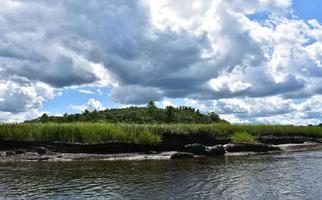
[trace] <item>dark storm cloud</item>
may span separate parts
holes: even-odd
[[[111,88],[111,96],[115,102],[126,104],[141,104],[151,100],[161,100],[165,98],[189,98],[200,100],[227,98],[251,98],[275,96],[290,98],[301,96],[310,97],[322,92],[318,83],[321,83],[321,41],[311,33],[318,25],[307,27],[307,23],[300,20],[286,18],[284,14],[289,12],[290,1],[238,1],[193,1],[188,7],[180,1],[143,1],[132,0],[86,1],[75,0],[59,1],[30,1],[5,1],[0,8],[0,72],[7,75],[1,77],[0,86],[7,89],[0,93],[0,111],[16,113],[40,107],[46,96],[42,94],[38,84],[45,84],[48,90],[53,88],[76,87],[87,85],[96,85],[104,83]],[[264,19],[262,23],[251,21],[246,15],[266,11],[269,19]],[[278,108],[274,110],[263,110],[263,116],[292,111],[286,107]],[[248,111],[238,117],[247,117]],[[25,81],[27,85],[20,83],[17,79]],[[153,9],[154,4],[158,5],[157,10]],[[309,45],[307,41],[315,41]],[[10,92],[9,97],[4,95]]]
[[[56,3],[50,2],[28,1],[22,3],[16,8],[19,13],[5,12],[2,25],[8,27],[4,30],[2,40],[6,41],[7,47],[0,49],[0,56],[7,58],[7,64],[2,67],[10,73],[33,80],[41,81],[58,88],[75,85],[89,84],[99,80],[99,76],[88,66],[79,64],[76,60],[80,57],[94,63],[103,63],[106,68],[113,76],[121,87],[131,87],[154,88],[161,91],[164,96],[158,96],[160,99],[167,96],[172,97],[184,97],[199,93],[210,79],[217,76],[218,72],[223,69],[230,69],[239,64],[246,63],[258,64],[263,57],[259,46],[249,35],[247,31],[241,29],[236,18],[223,11],[219,13],[222,21],[220,33],[224,40],[229,41],[226,51],[222,56],[204,58],[201,54],[205,51],[212,51],[212,45],[207,32],[196,34],[188,30],[173,31],[169,28],[162,30],[152,28],[150,14],[147,6],[139,1],[90,1],[85,3],[78,1],[68,1]],[[132,103],[139,102],[134,98],[130,98],[126,101],[114,94],[114,99],[122,103]],[[116,88],[115,94],[123,88]],[[151,92],[151,98],[157,97]],[[224,26],[227,22],[231,26]],[[25,25],[27,20],[29,25]]]

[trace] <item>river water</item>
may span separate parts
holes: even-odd
[[[202,158],[186,160],[154,160],[132,161],[95,161],[63,162],[33,162],[0,164],[0,199],[17,199],[21,198],[34,199],[41,198],[58,199],[179,199],[291,199],[322,199],[322,151],[299,152],[269,155],[258,155],[234,157],[210,158]]]

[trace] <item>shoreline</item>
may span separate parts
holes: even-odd
[[[322,149],[322,138],[318,138],[303,136],[267,136],[258,139],[260,143],[254,144],[232,144],[228,138],[219,138],[205,145],[196,141],[177,140],[168,140],[156,145],[145,145],[139,144],[123,143],[87,144],[66,144],[54,142],[25,142],[12,140],[8,141],[0,140],[0,163],[8,162],[49,161],[73,161],[110,160],[155,160],[182,159],[209,156],[236,156],[260,154],[282,153],[284,152]]]

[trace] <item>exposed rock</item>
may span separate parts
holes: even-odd
[[[194,158],[194,155],[192,153],[186,152],[178,152],[174,154],[169,158],[172,159],[185,159]]]
[[[303,136],[297,135],[299,136],[289,135],[282,135],[278,136],[270,135],[266,135],[264,136],[260,136],[259,138],[259,142],[267,144],[277,144],[275,145],[282,144],[293,144],[297,143],[299,144],[303,143],[307,141],[317,142],[321,143],[322,141],[322,139],[320,138],[313,137],[307,136]]]
[[[38,159],[38,161],[42,161],[49,160],[49,157],[42,157]]]
[[[320,138],[315,138],[313,141],[320,143],[322,143],[322,139]]]
[[[25,159],[25,160],[32,161],[44,161],[49,160],[49,157],[28,157],[26,158]]]
[[[282,150],[278,147],[265,144],[257,143],[259,144],[225,144],[224,147],[226,152],[264,152],[274,151],[278,151]]]
[[[26,150],[22,149],[17,149],[15,152],[15,154],[25,154],[26,152]]]
[[[6,153],[6,157],[14,156],[16,154],[12,151],[7,151]]]
[[[206,153],[206,149],[205,145],[197,143],[193,143],[195,144],[188,144],[184,146],[184,150],[187,152],[194,153],[192,154],[199,155],[205,155]]]
[[[44,147],[39,147],[35,148],[35,150],[38,154],[42,155],[47,153],[48,150]]]
[[[223,145],[216,145],[214,146],[206,147],[206,152],[208,156],[212,156],[223,155],[225,154],[225,147],[224,149]]]
[[[305,142],[301,144],[287,144],[275,145],[275,147],[279,147],[281,149],[285,151],[296,151],[303,150],[316,149],[320,149],[322,148],[322,144],[321,143],[311,142]]]

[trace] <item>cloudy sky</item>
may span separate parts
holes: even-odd
[[[21,1],[1,0],[0,13],[0,121],[20,121],[36,117],[45,112],[51,115],[79,112],[85,109],[100,109],[145,104],[150,100],[156,101],[160,107],[167,105],[183,105],[194,106],[204,112],[215,111],[223,118],[234,123],[251,123],[314,124],[322,122],[322,1],[318,0],[172,0],[136,0],[82,1],[78,0],[54,1],[28,0]]]

